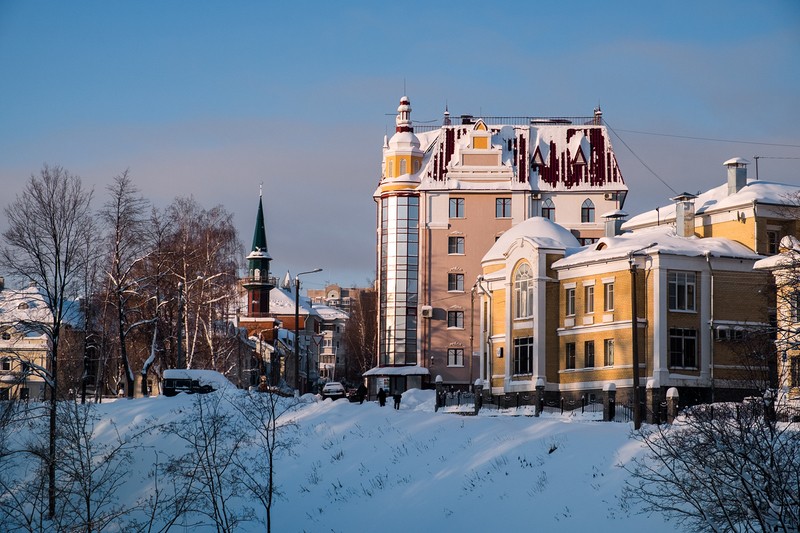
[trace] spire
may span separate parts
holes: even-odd
[[[447,103],[445,109],[444,113],[443,126],[447,126],[451,125],[450,113],[449,112],[448,106]]]
[[[253,238],[252,247],[252,252],[262,252],[266,253],[268,251],[265,226],[262,201],[262,193],[260,185],[259,203]]]

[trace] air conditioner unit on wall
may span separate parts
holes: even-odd
[[[615,200],[616,198],[615,199],[616,194],[614,193],[605,193],[604,195],[604,199],[607,200]]]
[[[531,199],[536,200],[540,200],[541,198],[541,193],[537,192],[533,192],[532,194],[531,192]]]
[[[420,316],[423,318],[432,318],[433,313],[433,309],[432,306],[429,306],[425,305],[420,307]]]

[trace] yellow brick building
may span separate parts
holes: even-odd
[[[800,186],[748,178],[747,169],[748,161],[737,157],[725,162],[727,177],[726,183],[695,196],[685,193],[687,200],[675,202],[635,216],[622,225],[622,229],[632,231],[660,225],[674,225],[684,208],[691,210],[685,215],[685,223],[689,232],[699,237],[723,237],[737,241],[762,255],[773,255],[777,253],[780,240],[787,235],[800,235]]]
[[[530,219],[508,231],[484,257],[481,310],[481,376],[490,395],[520,395],[530,401],[537,385],[544,385],[545,397],[557,401],[563,398],[576,401],[597,399],[608,386],[617,389],[617,402],[629,403],[633,385],[633,299],[636,295],[636,331],[639,364],[638,379],[649,412],[657,411],[670,386],[679,389],[683,403],[743,397],[764,386],[765,365],[744,359],[741,340],[749,330],[762,330],[769,323],[768,277],[752,268],[759,256],[740,243],[728,239],[679,236],[670,225],[600,239],[597,243],[576,250],[567,231],[544,219]]]

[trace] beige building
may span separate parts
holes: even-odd
[[[561,224],[582,243],[595,242],[605,231],[599,215],[621,208],[627,193],[599,108],[593,116],[569,118],[504,117],[475,117],[464,115],[452,122],[447,112],[441,126],[416,128],[412,125],[410,100],[403,96],[398,109],[396,133],[384,141],[381,179],[374,196],[378,212],[377,283],[379,294],[379,341],[377,366],[368,373],[386,386],[403,390],[439,375],[446,384],[466,388],[478,377],[477,316],[474,311],[476,281],[481,272],[480,259],[506,230],[530,217],[542,216]]]
[[[45,384],[42,372],[36,369],[47,369],[47,357],[49,350],[49,340],[36,324],[52,322],[52,316],[47,308],[40,292],[34,287],[18,290],[5,289],[3,278],[0,278],[0,400],[23,399],[44,399]]]

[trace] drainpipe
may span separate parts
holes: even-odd
[[[710,376],[711,386],[711,403],[714,403],[715,399],[714,363],[714,273],[711,261],[711,256],[710,251],[705,251],[704,254],[710,273],[710,310],[709,333]]]
[[[477,281],[472,287],[470,294],[470,324],[469,347],[469,383],[473,384],[473,365],[474,343],[474,320],[475,306],[474,304]]]
[[[493,367],[492,369],[493,354],[491,348],[491,317],[493,301],[491,292],[482,284],[485,280],[481,274],[476,280],[476,284],[472,288],[479,287],[483,293],[489,298],[489,304],[485,318],[486,328],[486,342],[482,347],[487,355],[486,354],[487,370],[487,376],[489,385],[488,390],[490,400],[492,397],[492,385]]]

